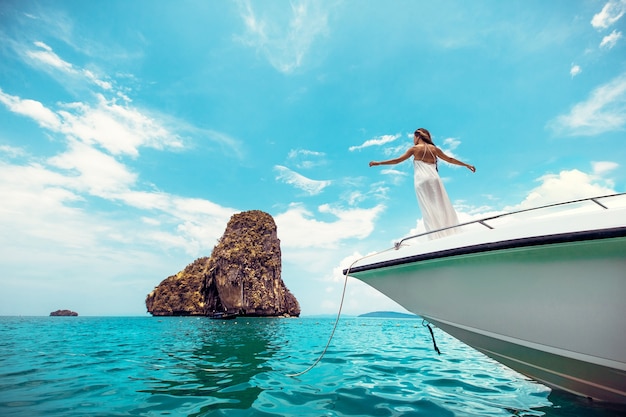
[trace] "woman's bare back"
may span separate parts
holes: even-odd
[[[422,143],[417,145],[413,146],[412,150],[413,152],[413,156],[415,160],[419,160],[429,164],[436,164],[437,160],[436,156],[437,150],[436,146]]]

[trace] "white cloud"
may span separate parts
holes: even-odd
[[[616,30],[615,29],[612,33],[604,37],[601,42],[600,45],[601,48],[605,48],[609,49],[613,48],[616,44],[622,37],[622,33]]]
[[[443,145],[450,151],[452,151],[458,147],[461,143],[458,139],[454,138],[447,138],[443,141]]]
[[[226,223],[235,210],[205,200],[185,198],[157,191],[143,191],[138,183],[138,176],[118,157],[122,155],[138,156],[141,147],[178,149],[183,146],[181,137],[175,132],[186,131],[232,148],[239,155],[237,141],[219,132],[203,130],[164,116],[154,116],[129,105],[130,100],[125,97],[122,104],[96,93],[96,102],[56,103],[58,110],[50,109],[40,102],[10,95],[0,89],[0,102],[11,112],[30,118],[61,142],[67,143],[67,149],[44,160],[29,155],[22,149],[10,146],[0,147],[0,193],[6,201],[0,209],[0,226],[8,238],[18,236],[20,241],[4,242],[14,247],[39,248],[40,242],[61,252],[68,247],[81,247],[88,251],[121,251],[119,244],[181,250],[194,255],[209,251],[223,232]],[[103,81],[91,71],[79,70],[59,57],[45,43],[37,42],[37,51],[26,56],[42,65],[88,79],[91,86],[95,84],[105,90],[114,90],[114,86]],[[28,156],[28,165],[9,165],[1,161]],[[108,209],[99,212],[100,198],[112,204]],[[125,212],[123,216],[116,217],[117,210]],[[109,91],[119,97],[119,91]]]
[[[3,231],[0,241],[4,247],[28,245],[32,251],[54,242],[48,249],[52,250],[58,248],[89,246],[95,241],[93,232],[98,228],[81,209],[74,205],[83,201],[79,195],[63,187],[66,180],[63,176],[36,164],[24,166],[0,164],[0,194],[4,197],[0,213],[0,227]]]
[[[111,157],[77,141],[70,151],[49,159],[50,169],[40,164],[32,164],[23,166],[0,163],[0,193],[4,201],[0,210],[0,227],[6,234],[7,244],[37,247],[44,242],[51,248],[61,251],[68,247],[83,247],[86,252],[103,249],[111,250],[121,242],[125,244],[183,250],[192,255],[209,252],[222,233],[229,218],[236,210],[218,205],[206,200],[181,197],[165,193],[132,190],[135,186],[136,176]],[[92,196],[101,197],[117,205],[106,214],[95,209],[88,210]],[[123,210],[125,215],[117,219],[116,210]],[[154,221],[145,221],[148,213]],[[124,236],[123,241],[115,236]],[[139,210],[136,214],[131,208]]]
[[[407,176],[408,174],[405,172],[394,169],[388,168],[390,169],[385,169],[381,170],[381,174],[386,175],[398,176],[403,177]]]
[[[279,228],[279,235],[282,245],[289,247],[303,248],[307,247],[330,248],[335,247],[340,241],[355,238],[363,238],[369,235],[374,229],[374,222],[385,206],[379,205],[369,209],[345,209],[334,208],[327,204],[319,207],[318,212],[324,215],[329,215],[337,220],[326,222],[317,220],[314,215],[300,204],[292,204],[286,212],[276,215],[275,220]]]
[[[296,158],[300,156],[311,156],[318,157],[325,156],[325,153],[316,151],[302,149],[294,150],[293,149],[289,151],[288,157],[291,159]]]
[[[355,191],[346,192],[342,198],[351,206],[363,201],[366,197],[362,192],[354,190]]]
[[[386,175],[390,180],[392,184],[397,185],[401,184],[404,180],[409,174],[406,172],[395,169],[383,169],[380,171],[382,175]]]
[[[601,133],[623,129],[626,124],[626,73],[624,73],[609,82],[593,90],[589,97],[586,101],[574,105],[569,114],[561,115],[548,122],[548,127],[559,134],[570,136],[596,135]]]
[[[626,0],[609,0],[605,5],[602,10],[593,17],[591,21],[592,26],[597,29],[606,29],[614,24],[623,16],[626,11]]]
[[[572,78],[578,75],[582,72],[582,68],[578,65],[572,64],[570,71],[570,74]]]
[[[326,9],[314,1],[304,0],[291,3],[291,15],[287,17],[282,14],[282,9],[269,10],[266,16],[260,16],[253,10],[252,3],[248,0],[242,0],[238,2],[241,15],[245,25],[246,33],[237,39],[255,49],[267,58],[271,65],[279,71],[285,73],[289,73],[302,66],[305,56],[309,51],[316,40],[328,31]]]
[[[141,236],[136,236],[136,240],[145,244],[161,244],[173,249],[182,249],[189,254],[196,256],[210,252],[217,240],[223,233],[229,219],[237,210],[219,205],[207,200],[195,198],[186,198],[165,193],[157,192],[130,191],[117,194],[111,198],[143,211],[158,213],[158,218],[147,222],[145,216],[139,218],[144,223],[151,228]]]
[[[372,184],[368,193],[368,195],[370,195],[378,199],[385,199],[389,198],[387,197],[391,189],[390,188],[386,183],[381,181],[382,182],[377,182]]]
[[[618,168],[619,164],[609,161],[595,161],[597,162],[592,162],[593,174],[597,176],[601,176],[614,170]]]
[[[83,75],[88,79],[92,81],[92,82],[100,87],[105,90],[112,90],[113,86],[111,82],[100,80],[92,71],[88,70],[83,70]]]
[[[69,136],[77,137],[89,144],[97,144],[103,147],[113,154],[125,154],[137,156],[139,147],[146,146],[161,149],[165,147],[182,148],[182,140],[176,135],[156,120],[134,108],[117,104],[116,101],[108,101],[102,95],[98,95],[98,103],[94,106],[83,103],[74,103],[65,105],[66,110],[58,111],[63,119],[62,132]]]
[[[30,118],[37,122],[42,127],[53,130],[57,130],[60,128],[61,122],[58,116],[54,112],[47,108],[41,103],[37,101],[28,99],[21,99],[18,97],[7,94],[0,89],[0,103],[5,104],[8,109],[13,112]]]
[[[103,212],[92,208],[90,198],[71,189],[66,177],[39,164],[11,165],[0,162],[0,195],[4,196],[0,209],[0,262],[7,271],[14,271],[3,280],[3,314],[48,314],[50,302],[73,306],[83,314],[142,314],[141,301],[153,285],[175,268],[177,261],[172,265],[171,251],[192,253],[192,248],[185,235],[164,232],[158,225],[135,220],[132,212],[126,207],[112,207]],[[179,237],[179,242],[156,239],[159,235]],[[204,254],[214,245],[212,240],[202,247]]]
[[[9,158],[11,159],[16,158],[23,157],[27,155],[27,153],[21,148],[8,145],[0,145],[0,154],[4,154],[5,155]]]
[[[537,179],[540,185],[531,190],[523,201],[519,204],[513,207],[507,207],[506,211],[538,207],[544,205],[578,199],[593,197],[615,193],[613,186],[613,181],[602,176],[611,170],[616,168],[617,164],[609,162],[594,163],[594,173],[588,174],[576,169],[562,171],[558,174],[547,174]]]
[[[25,50],[23,54],[27,63],[40,68],[47,72],[55,78],[66,87],[70,84],[86,84],[94,84],[104,90],[110,91],[114,90],[114,86],[112,82],[101,79],[91,70],[77,68],[72,64],[64,60],[54,52],[52,48],[43,42],[39,41],[33,43],[39,48]]]
[[[35,42],[35,45],[41,49],[37,50],[30,50],[25,52],[26,56],[37,62],[46,66],[50,66],[59,70],[63,72],[70,73],[76,73],[76,71],[71,64],[65,61],[58,56],[49,46],[42,42]]]
[[[53,51],[52,48],[43,42],[39,41],[35,41],[34,44],[35,45],[44,50],[48,52],[52,52]]]
[[[141,217],[141,221],[147,224],[154,226],[160,226],[161,224],[161,222],[157,219],[146,217]]]
[[[69,137],[78,138],[87,144],[98,144],[114,154],[128,154],[134,156],[138,155],[138,147],[145,146],[161,149],[166,147],[175,148],[182,148],[182,141],[179,137],[157,121],[134,108],[120,105],[113,101],[109,101],[99,94],[95,107],[85,103],[60,104],[63,108],[56,113],[38,101],[16,97],[5,93],[0,88],[0,101],[12,112],[26,116],[32,119],[42,127],[56,133],[63,133]]]
[[[276,179],[285,183],[293,186],[304,191],[310,195],[316,195],[320,193],[328,186],[332,183],[330,180],[313,180],[306,177],[283,166],[277,165],[273,169],[278,172]]]
[[[228,219],[235,213],[234,209],[222,206],[207,200],[198,198],[187,198],[175,196],[171,196],[173,210],[172,213],[176,215],[177,218],[180,218],[188,222],[202,222],[202,219],[214,218],[220,220],[219,224],[222,230],[225,228]]]
[[[51,166],[68,171],[65,177],[71,188],[78,191],[87,192],[92,195],[107,198],[114,196],[118,192],[127,190],[135,184],[137,175],[130,172],[127,167],[119,162],[115,158],[78,141],[70,141],[70,147],[68,151],[53,157],[48,160]]]
[[[395,135],[384,135],[376,137],[372,139],[367,140],[362,144],[357,146],[353,146],[349,147],[349,151],[354,151],[373,146],[380,146],[394,141],[401,137],[400,133]]]
[[[289,162],[295,166],[300,169],[309,169],[318,166],[323,165],[325,161],[324,157],[327,155],[323,152],[302,149],[294,150],[293,149],[289,151],[288,156]]]

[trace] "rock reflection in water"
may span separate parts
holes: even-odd
[[[280,319],[256,318],[239,318],[235,320],[214,320],[203,318],[185,318],[181,320],[197,320],[199,325],[191,333],[188,326],[184,326],[186,333],[177,336],[178,343],[155,347],[162,350],[164,356],[154,368],[155,372],[148,382],[150,388],[141,391],[155,395],[152,399],[160,403],[159,394],[169,396],[168,402],[171,402],[171,396],[202,399],[203,404],[200,415],[214,409],[224,408],[224,404],[233,409],[249,409],[263,390],[250,381],[258,374],[270,370],[268,362],[278,348],[272,342],[275,334],[280,325]],[[171,336],[163,340],[175,340]]]

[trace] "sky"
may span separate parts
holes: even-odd
[[[233,213],[259,209],[274,216],[281,242],[283,281],[300,303],[302,315],[337,314],[344,281],[341,271],[361,256],[390,247],[395,241],[424,229],[413,187],[411,162],[370,168],[367,162],[399,156],[412,145],[412,132],[420,126],[429,129],[437,146],[451,156],[476,166],[477,173],[441,162],[439,172],[461,221],[549,203],[626,191],[626,0],[509,0],[443,1],[417,0],[221,1],[111,0],[104,2],[73,0],[41,1],[1,0],[0,13],[0,315],[47,315],[56,309],[70,309],[82,315],[146,315],[145,297],[156,285],[200,257],[210,255]],[[401,306],[357,280],[350,277],[342,312],[349,315],[381,310],[405,311]]]

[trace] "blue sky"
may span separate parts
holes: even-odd
[[[476,172],[442,163],[440,173],[461,220],[558,201],[626,190],[626,157],[626,0],[398,1],[216,1],[112,0],[105,2],[75,0],[35,1],[0,1],[0,315],[44,315],[63,307],[88,315],[144,315],[144,297],[163,279],[179,271],[198,257],[209,255],[233,213],[257,208],[274,216],[281,241],[284,281],[300,302],[303,315],[334,314],[338,309],[343,281],[341,272],[351,261],[421,229],[421,218],[413,189],[411,163],[369,169],[368,161],[398,156],[411,145],[411,133],[420,126],[430,130],[437,145],[451,155],[476,166]],[[403,308],[361,283],[350,278],[343,311],[348,314]]]

